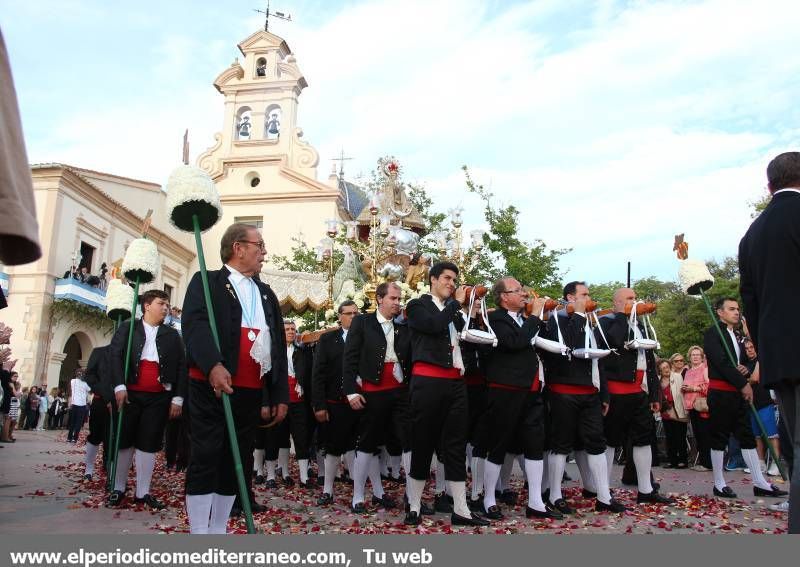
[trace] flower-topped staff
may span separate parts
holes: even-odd
[[[131,310],[135,300],[134,290],[122,280],[114,277],[109,283],[106,293],[106,312],[108,317],[114,321],[114,333],[122,323],[123,319],[131,317]],[[114,452],[110,450],[106,452],[107,470],[112,470],[114,459]],[[108,427],[108,442],[107,447],[114,447],[114,427]],[[109,493],[113,488],[113,482],[114,476],[108,475],[108,487]]]
[[[699,260],[688,260],[688,244],[684,239],[684,234],[675,235],[674,249],[680,262],[679,275],[679,280],[682,290],[689,295],[700,295],[706,307],[713,326],[717,331],[729,360],[734,367],[738,366],[738,362],[725,339],[710,301],[705,292],[714,285],[714,279],[705,263]],[[783,480],[788,480],[788,476],[774,450],[758,412],[751,401],[749,405],[753,417],[758,425],[761,437],[773,460],[777,464]]]
[[[152,282],[156,277],[160,262],[157,247],[147,236],[151,221],[152,209],[149,209],[144,219],[141,232],[143,237],[133,240],[128,247],[122,263],[122,271],[125,278],[129,281],[135,282],[133,291],[130,296],[129,329],[124,366],[123,384],[127,384],[130,367],[130,359],[135,321],[135,316],[140,284]],[[110,488],[115,477],[123,419],[124,407],[119,407],[111,468],[109,487]],[[119,307],[116,307],[118,326],[122,319]],[[120,296],[126,292],[118,292]],[[111,311],[107,311],[110,317]]]
[[[167,181],[167,211],[171,223],[180,230],[194,233],[203,288],[210,329],[216,346],[220,349],[220,344],[215,315],[212,303],[202,242],[201,233],[214,226],[221,216],[221,206],[218,192],[213,181],[205,171],[197,167],[182,165],[174,170]],[[240,502],[245,515],[248,533],[256,533],[249,497],[247,490],[229,396],[222,392],[222,403],[239,492]]]

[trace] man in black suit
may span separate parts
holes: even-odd
[[[800,279],[800,174],[800,152],[786,152],[775,157],[767,167],[768,188],[772,196],[771,202],[753,223],[739,245],[740,289],[748,326],[759,356],[762,385],[776,391],[780,406],[781,417],[793,442],[793,462],[789,464],[792,478],[789,511],[789,533],[800,533],[800,458],[800,351],[796,348],[800,341],[800,328],[786,312],[787,301],[796,296],[797,283]]]
[[[463,377],[465,368],[459,344],[458,332],[464,328],[465,323],[462,305],[466,298],[466,286],[457,286],[458,267],[448,262],[441,262],[434,265],[428,274],[431,292],[409,302],[406,311],[411,332],[412,356],[411,384],[410,388],[412,421],[410,471],[407,475],[407,491],[409,509],[404,522],[409,525],[420,524],[421,498],[429,472],[434,451],[445,466],[445,476],[449,484],[453,498],[453,512],[450,521],[455,525],[467,525],[484,526],[489,524],[488,520],[470,511],[467,504],[465,483],[466,475],[465,459],[467,422],[468,418],[466,387]]]
[[[115,401],[111,371],[109,362],[110,346],[94,347],[89,358],[84,376],[84,380],[89,386],[93,395],[90,407],[89,428],[86,445],[84,478],[91,481],[94,470],[94,465],[101,443],[104,447],[104,461],[108,464],[112,447],[108,446],[108,436],[109,428],[113,423],[111,416],[112,405]]]
[[[497,336],[497,346],[489,356],[486,373],[488,385],[487,440],[488,453],[484,470],[484,508],[488,519],[502,519],[503,515],[496,503],[494,489],[507,453],[514,447],[520,447],[524,456],[524,468],[529,494],[526,517],[562,519],[562,514],[543,503],[541,496],[542,490],[544,431],[544,408],[541,396],[541,378],[539,374],[539,359],[532,342],[542,322],[536,315],[525,317],[524,310],[528,300],[528,294],[514,277],[503,277],[494,284],[492,292],[497,309],[489,314],[489,325]],[[539,313],[544,305],[544,298],[536,298],[533,303],[533,313]]]
[[[189,402],[190,406],[191,458],[186,477],[187,510],[191,533],[224,533],[237,490],[237,483],[221,399],[222,392],[230,395],[238,446],[246,475],[252,475],[252,466],[246,466],[253,449],[253,437],[259,416],[276,424],[285,419],[288,409],[288,368],[280,303],[270,287],[258,279],[266,250],[260,232],[250,225],[235,223],[226,230],[221,239],[222,269],[208,272],[208,280],[220,344],[218,349],[211,332],[200,273],[194,275],[188,286],[183,308],[182,328],[189,366]]]
[[[598,360],[573,355],[569,357],[547,352],[544,356],[550,422],[548,437],[550,452],[548,461],[549,503],[562,514],[571,514],[575,512],[562,496],[561,488],[567,455],[573,450],[576,439],[580,440],[587,455],[587,463],[595,482],[596,494],[595,510],[621,513],[626,510],[623,505],[611,497],[609,489],[605,439],[603,431],[603,416],[608,408],[608,393],[600,372]],[[547,338],[557,341],[559,328],[566,346],[572,350],[597,347],[596,340],[587,319],[586,305],[591,299],[588,287],[584,282],[574,281],[564,286],[563,297],[572,307],[571,314],[566,310],[557,311],[549,318],[546,329]]]
[[[379,447],[386,444],[389,434],[397,439],[408,464],[410,462],[408,380],[409,374],[410,344],[408,326],[394,321],[400,311],[401,288],[395,282],[383,282],[376,289],[377,310],[373,313],[358,316],[354,319],[346,340],[343,359],[343,390],[352,409],[360,412],[357,444],[353,475],[354,487],[352,510],[356,513],[365,513],[364,490],[369,471],[378,469]],[[378,475],[377,484],[373,483],[373,504],[389,510],[397,504],[384,493],[382,482]],[[359,389],[357,379],[362,381]]]
[[[742,455],[751,473],[754,496],[783,496],[787,493],[770,484],[764,477],[761,470],[751,423],[749,406],[753,399],[753,391],[747,379],[750,373],[745,365],[746,357],[743,346],[743,338],[736,333],[735,328],[740,322],[740,311],[737,299],[728,297],[717,300],[715,307],[719,321],[704,333],[704,347],[708,367],[709,387],[708,391],[710,450],[714,480],[713,495],[724,498],[738,497],[725,482],[723,465],[725,452],[730,435],[734,435],[740,444]],[[728,356],[727,351],[732,353],[738,363],[735,367]],[[721,331],[728,348],[723,343],[716,325]]]
[[[354,453],[359,415],[350,406],[343,392],[342,363],[345,341],[354,318],[358,313],[358,308],[353,300],[346,300],[338,306],[338,318],[341,329],[324,334],[319,340],[314,357],[312,379],[312,405],[315,417],[321,427],[320,431],[325,450],[324,480],[323,491],[318,501],[319,506],[332,504],[334,483],[340,460],[344,456],[348,469],[353,470]]]
[[[651,483],[652,458],[651,439],[653,432],[653,413],[660,411],[660,385],[656,370],[654,350],[630,347],[631,341],[644,339],[646,332],[640,321],[632,325],[629,316],[625,314],[625,308],[635,309],[636,295],[633,289],[621,288],[615,291],[613,298],[613,312],[599,319],[601,329],[596,330],[596,337],[600,343],[607,339],[607,346],[616,352],[600,360],[600,370],[609,390],[609,408],[604,418],[604,432],[607,444],[606,455],[609,474],[612,468],[615,449],[625,444],[626,438],[630,436],[632,447],[632,459],[635,464],[638,489],[637,503],[673,504],[672,500],[658,493]]]
[[[166,506],[149,493],[156,454],[162,449],[165,428],[168,419],[180,416],[187,386],[187,371],[182,340],[176,330],[164,324],[169,298],[165,292],[156,289],[145,292],[142,296],[143,317],[134,323],[130,360],[125,361],[129,334],[129,325],[127,321],[118,328],[111,341],[109,357],[117,408],[124,408],[113,490],[109,497],[109,505],[118,506],[124,498],[129,469],[134,459],[136,463],[136,500],[154,509],[162,509]],[[129,370],[126,384],[124,368],[127,364]]]

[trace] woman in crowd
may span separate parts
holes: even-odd
[[[749,338],[744,341],[745,351],[749,361],[745,365],[751,373],[748,380],[753,390],[753,403],[763,424],[776,456],[780,457],[780,447],[775,403],[768,390],[760,384],[760,370],[757,358],[757,354],[753,342]],[[751,416],[753,433],[756,437],[757,449],[762,468],[771,476],[780,476],[777,464],[773,461],[767,470],[766,463],[766,448],[761,437],[761,432],[755,418]]]
[[[682,387],[684,408],[689,409],[689,415],[698,451],[698,463],[694,470],[711,471],[710,448],[708,425],[709,412],[708,414],[707,396],[709,380],[704,351],[700,346],[691,346],[688,351],[689,366],[685,374]]]
[[[43,431],[46,427],[47,413],[51,400],[47,394],[45,386],[40,386],[39,397],[39,410],[36,430]]]
[[[31,430],[36,429],[39,415],[39,409],[40,401],[38,393],[38,387],[32,386],[30,389],[26,402],[24,406],[25,410],[25,430]]]
[[[20,413],[20,399],[22,395],[22,390],[20,389],[20,385],[17,381],[18,373],[12,373],[13,385],[13,394],[10,402],[10,406],[8,418],[8,429],[4,440],[7,442],[15,442],[16,440],[13,434],[14,429],[16,428]]]
[[[687,433],[688,415],[683,404],[683,393],[681,389],[683,385],[683,378],[680,373],[673,372],[673,366],[670,361],[664,360],[659,363],[658,368],[662,396],[661,413],[665,436],[667,453],[669,462],[663,466],[667,468],[684,469],[688,467],[687,446]]]
[[[679,374],[683,379],[687,371],[686,361],[683,355],[679,353],[674,353],[669,359],[671,366],[672,372]]]
[[[27,387],[23,387],[18,397],[19,403],[19,408],[17,420],[17,429],[24,429],[26,420],[26,408],[27,400],[29,393],[29,388]]]

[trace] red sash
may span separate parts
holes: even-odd
[[[405,383],[399,383],[394,376],[393,372],[395,363],[391,362],[385,362],[380,376],[380,380],[378,384],[373,383],[366,380],[362,380],[361,390],[366,393],[394,390],[405,386]]]
[[[159,382],[160,366],[158,362],[144,360],[140,360],[138,371],[138,380],[136,384],[131,383],[126,386],[128,390],[132,391],[152,393],[159,393],[164,391],[163,385]]]
[[[424,377],[452,379],[461,379],[462,377],[459,369],[454,367],[452,368],[448,368],[424,362],[419,361],[414,363],[412,371],[412,375]]]
[[[593,386],[570,384],[548,383],[547,388],[552,392],[557,394],[572,395],[585,395],[598,393],[598,390]]]
[[[633,383],[608,380],[608,390],[610,394],[618,395],[631,394],[635,394],[643,392],[641,387],[644,377],[644,370],[636,370],[635,380]]]
[[[464,380],[468,386],[483,386],[487,384],[483,375],[479,373],[475,373],[473,374],[469,374],[464,376]]]
[[[232,385],[237,388],[258,389],[262,388],[260,372],[260,365],[250,357],[250,352],[253,343],[247,336],[250,328],[241,328],[237,373],[232,378]],[[192,366],[189,369],[189,377],[196,380],[202,381],[206,381],[207,378],[198,367]],[[256,329],[252,329],[257,335],[261,332]]]
[[[288,377],[289,395],[289,399],[290,403],[298,403],[303,401],[303,397],[299,395],[296,390],[297,381],[295,376],[289,375]]]
[[[499,389],[522,392],[528,391],[529,392],[539,392],[541,385],[539,378],[538,369],[530,388],[527,388],[504,384],[496,383],[489,383],[488,387],[491,388]]]
[[[732,392],[736,392],[740,391],[737,388],[726,381],[719,379],[713,378],[709,378],[709,389]]]

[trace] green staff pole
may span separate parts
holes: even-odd
[[[238,486],[242,509],[245,516],[248,534],[255,534],[256,531],[250,504],[250,500],[245,481],[242,463],[238,445],[229,395],[223,392],[221,396],[225,419]],[[211,332],[217,349],[220,350],[220,344],[214,311],[212,304],[204,255],[198,216],[194,213],[193,218],[194,230],[202,283]]]
[[[138,299],[138,294],[140,283],[140,277],[137,276],[135,283],[132,307],[131,311],[129,329],[124,366],[123,382],[126,386],[130,368],[130,359],[134,330],[136,310]],[[113,459],[111,470],[111,487],[113,488],[118,460],[118,456],[122,425],[124,407],[117,407],[118,413],[114,443]]]
[[[766,432],[764,425],[756,409],[751,401],[748,405],[755,420],[759,428],[761,438],[773,461],[777,466],[782,478],[786,481],[789,477],[783,465],[774,450]],[[707,308],[710,317],[719,335],[723,345],[731,363],[735,368],[739,365],[725,339],[709,299],[703,290],[701,290],[701,295]]]
[[[108,437],[105,450],[106,462],[106,469],[107,473],[110,472],[114,462],[113,453],[114,439],[113,406],[114,402],[113,399],[108,401],[111,405],[111,409],[109,413],[108,428]],[[122,324],[122,316],[120,312],[114,322],[114,334]],[[109,473],[107,480],[107,491],[110,492],[113,488],[113,479]]]

